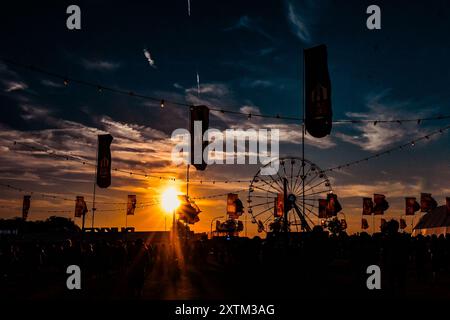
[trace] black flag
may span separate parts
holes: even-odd
[[[97,185],[101,188],[106,188],[110,186],[111,182],[111,157],[110,146],[113,138],[109,133],[104,135],[98,135],[98,151],[97,174]]]
[[[136,195],[128,195],[127,208],[127,215],[134,215],[134,213],[136,208],[137,198],[136,200]]]
[[[321,138],[331,133],[332,126],[332,115],[331,92],[331,83],[328,70],[327,59],[327,49],[325,45],[315,47],[304,50],[304,63],[305,113],[305,120],[306,130],[314,137]]]
[[[374,215],[383,215],[386,210],[388,210],[389,206],[389,204],[387,200],[386,199],[385,195],[381,194],[374,194],[374,202],[373,200],[374,206],[373,211]]]
[[[367,197],[364,197],[363,200],[363,209],[362,214],[365,215],[371,215],[373,212],[373,207],[374,207],[372,199]]]
[[[415,197],[406,197],[405,200],[405,215],[414,215],[415,213],[416,212],[420,210],[421,208]]]
[[[421,193],[421,202],[420,204],[421,208],[421,212],[430,212],[436,208],[437,207],[437,203],[433,197],[432,198],[431,193]]]
[[[78,196],[76,197],[75,206],[75,217],[81,217],[87,213],[88,211],[86,203],[83,196]]]
[[[31,202],[31,196],[29,195],[24,195],[23,199],[23,203],[22,216],[23,220],[27,220],[28,214],[30,208]]]
[[[203,105],[199,106],[192,106],[190,109],[190,132],[191,138],[190,159],[191,165],[192,163],[197,170],[204,171],[207,165],[203,158],[203,152],[209,142],[203,140],[203,136],[206,130],[208,130],[209,124],[209,108]],[[197,132],[194,130],[196,122],[201,122],[201,131]]]
[[[328,195],[327,193],[327,209],[326,209],[328,217],[337,216],[337,215],[342,209],[342,207],[339,202],[336,194],[329,193]]]

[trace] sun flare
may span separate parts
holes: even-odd
[[[178,198],[178,192],[173,188],[167,188],[163,193],[161,199],[161,203],[163,208],[166,212],[170,213],[177,208],[180,204],[180,202]]]

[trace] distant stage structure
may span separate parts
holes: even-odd
[[[253,227],[254,225],[259,233],[293,232],[310,231],[314,225],[325,224],[326,218],[319,218],[319,199],[326,199],[328,194],[332,193],[332,188],[329,179],[323,170],[309,160],[296,157],[279,158],[279,169],[277,173],[273,175],[261,175],[261,167],[258,171],[251,182],[248,193],[248,211]],[[271,162],[265,165],[270,166]]]

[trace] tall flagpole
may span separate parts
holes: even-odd
[[[302,91],[303,117],[302,132],[302,214],[305,215],[305,178],[304,174],[305,164],[305,129],[306,131],[305,122],[305,66],[304,53],[304,49],[303,51],[303,61],[302,76],[303,80]]]
[[[98,149],[99,145],[98,136],[97,138],[97,151],[96,156],[95,171],[94,180],[93,195],[92,214],[92,228],[94,228],[94,223],[96,207],[95,208],[96,192],[96,186],[97,182],[96,180],[98,168]]]

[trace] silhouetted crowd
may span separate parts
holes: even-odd
[[[123,283],[121,296],[140,297],[149,276],[153,273],[155,281],[167,274],[175,286],[183,273],[188,277],[192,276],[194,286],[212,287],[222,292],[225,298],[246,297],[259,297],[296,298],[300,296],[316,297],[346,294],[354,296],[369,294],[366,284],[368,266],[377,264],[382,270],[382,296],[404,296],[423,289],[450,283],[450,235],[412,237],[408,234],[395,231],[371,235],[364,233],[349,236],[345,233],[330,235],[317,226],[312,232],[292,234],[288,237],[281,233],[268,235],[267,239],[255,238],[216,237],[212,239],[180,240],[176,249],[167,243],[146,243],[142,240],[130,241],[86,241],[71,240],[47,242],[25,242],[3,237],[0,244],[0,284],[4,295],[20,293],[33,287],[37,296],[52,296],[52,284],[57,290],[66,283],[66,268],[70,265],[80,265],[83,279],[89,283],[88,287],[100,295],[110,289],[101,285],[113,281]],[[206,285],[201,282],[210,281]]]

